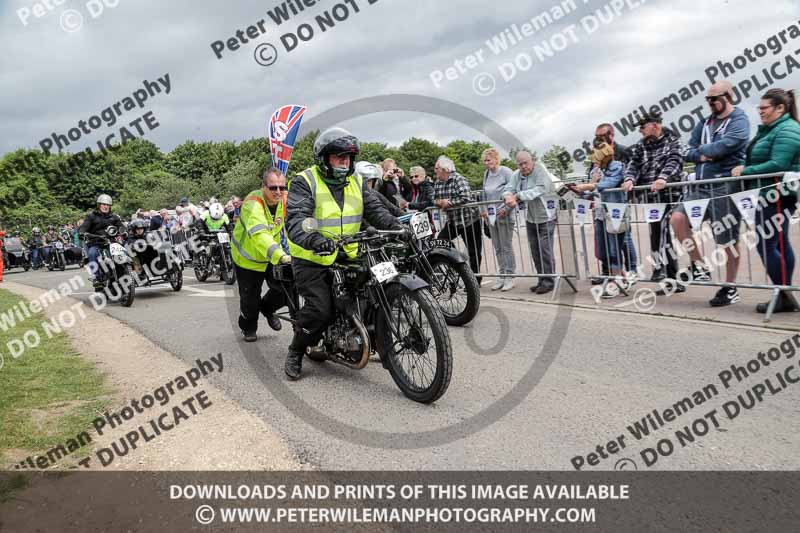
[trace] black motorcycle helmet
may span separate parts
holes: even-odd
[[[149,222],[143,219],[137,219],[132,222],[130,227],[135,235],[141,235],[136,231],[139,229],[145,230],[143,232],[147,230],[149,226]]]
[[[320,134],[316,140],[313,147],[315,160],[325,179],[334,182],[343,182],[346,177],[352,175],[355,169],[355,160],[360,151],[360,145],[358,139],[342,128],[335,127],[327,130]],[[350,164],[346,175],[337,175],[329,163],[329,156],[333,154],[335,155],[350,154]]]

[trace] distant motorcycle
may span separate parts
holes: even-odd
[[[224,229],[215,231],[198,233],[197,238],[199,245],[193,256],[192,263],[196,278],[201,282],[205,282],[210,275],[216,275],[229,286],[236,282],[236,276],[230,246],[230,234]]]
[[[137,287],[146,287],[168,283],[175,292],[180,291],[183,284],[183,277],[184,263],[172,241],[168,231],[167,236],[155,230],[149,234],[158,236],[154,239],[146,240],[147,245],[141,256],[155,258],[147,264],[148,269],[141,268],[137,270],[135,279]],[[138,254],[134,248],[134,255]]]
[[[49,250],[48,255],[47,267],[50,272],[57,269],[63,271],[66,269],[66,261],[64,251],[64,244],[60,240],[48,245]]]

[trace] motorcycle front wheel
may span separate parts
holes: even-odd
[[[129,281],[124,288],[120,287],[122,294],[120,298],[120,304],[124,307],[129,307],[133,304],[135,297],[135,288],[136,284],[134,282],[131,267],[125,264],[123,277]]]
[[[434,297],[438,303],[447,324],[451,326],[463,326],[472,321],[477,314],[480,306],[480,287],[474,274],[467,263],[456,263],[443,258],[436,258],[429,259],[434,279],[429,280]]]
[[[420,403],[432,403],[438,399],[446,392],[451,380],[453,363],[451,342],[443,315],[432,295],[427,289],[411,290],[400,284],[395,283],[386,287],[386,294],[389,305],[389,316],[381,316],[381,331],[382,345],[377,348],[393,379],[405,396]],[[386,321],[388,319],[399,333],[399,337],[395,336]]]
[[[210,274],[211,266],[209,263],[209,257],[203,250],[195,254],[193,266],[195,275],[198,281],[205,282]]]
[[[221,272],[220,275],[220,279],[224,281],[225,284],[229,285],[233,285],[236,281],[236,275],[232,260],[230,253],[226,251],[222,251],[222,261],[220,267]]]
[[[183,276],[182,271],[178,269],[171,274],[169,281],[172,288],[174,292],[180,291],[182,287],[183,281]]]

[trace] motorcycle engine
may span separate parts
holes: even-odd
[[[333,339],[333,351],[345,357],[349,362],[356,363],[361,359],[364,348],[365,341],[359,329],[351,324],[339,324],[339,327],[335,328],[335,335]]]

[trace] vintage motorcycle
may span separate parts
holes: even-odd
[[[110,300],[119,301],[123,307],[129,307],[134,303],[136,283],[132,273],[132,261],[123,243],[127,237],[127,233],[121,232],[114,225],[106,228],[105,235],[100,235],[85,233],[84,237],[92,237],[102,241],[98,259],[99,267],[95,275],[101,280],[100,284],[95,285],[95,292],[105,292]]]
[[[66,262],[64,250],[65,248],[63,243],[58,240],[47,246],[48,250],[48,256],[47,267],[50,272],[57,269],[63,271],[66,269]]]
[[[401,222],[409,225],[415,238],[408,242],[388,243],[386,249],[387,256],[396,264],[399,271],[417,275],[428,283],[431,292],[441,309],[447,324],[453,326],[463,326],[473,320],[480,308],[480,286],[465,257],[447,240],[432,240],[433,229],[427,214],[419,212],[405,215],[399,218]]]
[[[210,276],[215,274],[228,285],[234,284],[236,280],[236,274],[230,248],[230,235],[226,229],[207,232],[203,231],[197,233],[197,238],[199,245],[192,259],[192,264],[197,280],[204,283]]]
[[[339,251],[349,244],[359,244],[358,260],[345,260],[343,251],[329,270],[336,316],[324,333],[319,345],[308,349],[307,356],[315,362],[331,361],[353,369],[363,369],[367,364],[371,354],[377,352],[383,365],[405,396],[420,403],[432,403],[446,392],[452,376],[452,346],[444,318],[425,281],[412,274],[398,272],[384,251],[384,245],[404,240],[407,230],[380,231],[371,227],[350,237],[338,237],[321,231],[315,218],[303,221],[303,231],[321,233],[334,240]],[[294,284],[292,266],[280,264],[275,267],[275,277],[283,289],[288,301],[288,314],[275,313],[280,318],[295,324],[300,305],[300,298]]]

